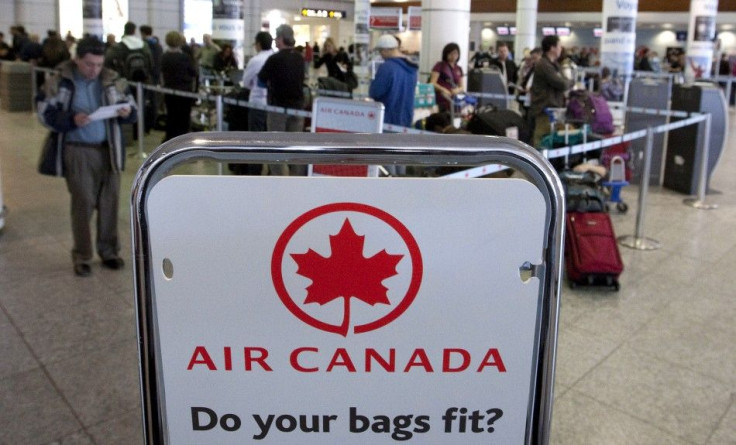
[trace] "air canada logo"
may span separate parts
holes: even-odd
[[[276,292],[283,303],[293,315],[314,328],[346,336],[351,332],[358,334],[381,328],[395,320],[405,312],[415,299],[421,284],[423,269],[420,249],[412,234],[397,218],[382,210],[365,204],[345,202],[325,205],[306,212],[288,225],[276,243],[271,261],[271,273]]]

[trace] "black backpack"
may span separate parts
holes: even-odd
[[[133,50],[129,49],[126,45],[122,44],[124,47],[124,56],[122,62],[122,74],[127,80],[135,82],[147,82],[150,78],[150,71],[149,60],[145,51],[143,48]]]

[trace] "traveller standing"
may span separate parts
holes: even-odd
[[[504,42],[499,42],[497,49],[497,58],[492,60],[492,65],[498,67],[502,74],[508,90],[507,90],[510,94],[514,93],[516,82],[517,84],[518,76],[517,67],[513,60],[510,60],[508,44]]]
[[[346,83],[347,81],[347,73],[352,71],[352,65],[346,52],[339,50],[332,38],[328,37],[325,41],[322,47],[322,52],[320,57],[314,59],[314,68],[319,69],[322,65],[326,66],[328,77],[331,77],[341,82]]]
[[[261,31],[256,34],[255,38],[254,47],[257,54],[248,61],[243,74],[243,86],[250,90],[249,101],[255,103],[262,105],[267,105],[268,92],[266,88],[258,85],[257,76],[268,58],[274,53],[272,47],[273,40],[269,32]],[[264,110],[251,108],[248,113],[248,131],[267,131],[267,112]]]
[[[161,58],[161,69],[164,87],[181,91],[192,92],[196,81],[197,73],[195,63],[191,55],[186,53],[182,49],[186,43],[186,39],[179,31],[171,31],[165,35],[165,42],[168,48]],[[163,141],[169,140],[177,136],[188,133],[190,129],[193,100],[192,98],[166,94],[164,98],[167,112],[166,125],[166,131]]]
[[[277,27],[275,42],[279,51],[270,56],[264,64],[257,77],[259,85],[267,87],[269,104],[275,106],[301,110],[305,107],[304,85],[305,73],[303,55],[294,48],[295,43],[294,32],[291,26],[284,24]],[[267,125],[268,131],[302,132],[304,128],[304,117],[278,112],[267,112]],[[273,173],[284,175],[297,175],[301,176],[306,174],[306,166],[298,165],[293,165],[287,168],[285,164],[269,165],[269,170]]]
[[[129,81],[150,83],[152,79],[153,63],[153,58],[150,50],[148,46],[142,39],[135,35],[137,27],[135,23],[131,22],[127,22],[124,26],[124,34],[119,43],[109,48],[105,54],[105,67],[115,70]]]
[[[564,93],[573,85],[573,81],[566,79],[563,75],[560,66],[557,62],[562,52],[563,47],[558,36],[545,36],[542,40],[542,48],[543,56],[535,63],[533,83],[531,89],[532,99],[531,97],[530,115],[534,120],[534,130],[533,143],[535,147],[539,145],[543,136],[550,132],[550,120],[545,111],[548,108],[560,108],[564,106]]]
[[[282,25],[277,28],[275,41],[278,51],[268,58],[257,76],[261,85],[266,85],[268,93],[268,101],[270,105],[301,110],[304,106],[304,60],[302,54],[293,47],[295,43],[293,29],[288,25]],[[268,131],[280,131],[299,132],[303,131],[304,119],[299,116],[287,115],[283,113],[269,112],[267,117]]]
[[[38,114],[42,123],[59,134],[58,141],[63,147],[63,160],[66,183],[71,196],[71,214],[74,245],[71,253],[76,276],[90,276],[94,245],[104,267],[116,270],[124,267],[124,261],[119,255],[118,218],[120,179],[125,159],[125,148],[120,123],[133,123],[137,117],[133,97],[129,94],[127,82],[114,71],[104,68],[104,43],[93,37],[85,37],[77,43],[75,59],[64,62],[59,67],[59,75],[51,77],[40,94]],[[100,107],[120,103],[128,104],[118,110],[116,117],[103,120],[92,120],[89,115]],[[92,243],[90,221],[97,210],[97,226],[96,243]]]
[[[433,85],[435,89],[436,101],[440,112],[446,111],[450,111],[452,104],[452,96],[464,92],[463,81],[463,70],[457,63],[460,57],[460,47],[455,43],[449,43],[443,48],[442,55],[442,60],[435,64],[430,74],[429,83]]]
[[[379,37],[376,47],[384,61],[379,67],[369,89],[369,96],[375,100],[384,104],[385,108],[384,117],[384,123],[410,127],[412,123],[413,117],[415,89],[417,81],[418,66],[404,58],[400,51],[398,41],[394,36],[386,34]]]

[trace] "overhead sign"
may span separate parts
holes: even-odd
[[[407,21],[409,30],[421,30],[422,18],[422,14],[421,7],[415,6],[408,6],[408,19]]]
[[[337,19],[342,19],[347,17],[346,11],[321,9],[302,8],[300,12],[301,16],[306,17],[326,18]]]
[[[537,352],[535,344],[540,297],[539,280],[519,277],[522,264],[540,264],[544,254],[546,202],[538,188],[523,179],[478,180],[238,177],[218,176],[168,176],[152,187],[146,206],[154,304],[162,426],[167,444],[204,443],[352,444],[405,442],[457,444],[519,443],[525,442]]]
[[[600,52],[601,66],[608,67],[611,72],[623,77],[630,76],[634,69],[634,56],[636,36],[636,21],[638,13],[638,0],[604,0],[602,7],[602,32]]]
[[[369,24],[371,28],[380,29],[400,29],[402,20],[402,8],[370,8],[370,15]]]
[[[691,80],[711,77],[711,67],[715,45],[716,27],[716,18],[718,11],[718,0],[692,0],[690,6],[690,11],[689,26],[687,35],[686,60],[685,68],[686,78]]]

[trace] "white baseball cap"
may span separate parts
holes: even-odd
[[[378,40],[376,44],[375,49],[379,50],[380,49],[393,49],[398,48],[398,43],[397,39],[393,36],[389,34],[383,34]]]

